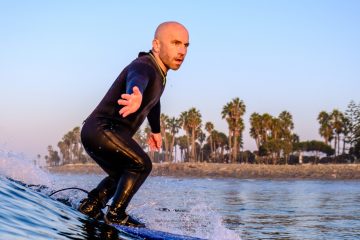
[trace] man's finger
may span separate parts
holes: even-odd
[[[123,105],[126,106],[130,104],[129,101],[123,99],[119,99],[118,102],[119,105]]]
[[[124,114],[128,107],[122,107],[124,108],[120,109],[119,113],[120,115]]]
[[[121,97],[123,99],[129,100],[131,97],[131,95],[129,94],[122,94]]]
[[[124,118],[130,114],[130,111],[125,111],[122,115]]]

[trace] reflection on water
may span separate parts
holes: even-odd
[[[249,182],[237,180],[232,181],[224,180],[221,187],[222,191],[222,197],[217,199],[221,202],[222,209],[221,210],[224,215],[223,221],[228,228],[239,231],[242,239],[360,239],[360,204],[359,200],[360,194],[360,183],[355,181],[259,181],[253,181]]]

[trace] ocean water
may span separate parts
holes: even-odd
[[[149,228],[173,233],[193,236],[206,239],[350,239],[360,239],[360,181],[308,181],[304,180],[286,181],[259,180],[178,178],[164,177],[150,177],[135,196],[128,208],[128,212],[146,223]],[[129,236],[101,223],[88,218],[75,210],[81,199],[87,195],[80,190],[66,190],[48,197],[53,191],[69,187],[75,187],[90,190],[105,176],[93,174],[52,174],[34,166],[21,155],[0,151],[0,239],[134,239]],[[66,202],[69,206],[61,202]]]

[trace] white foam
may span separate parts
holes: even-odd
[[[239,233],[229,229],[225,226],[219,213],[218,213],[210,206],[199,199],[199,201],[183,211],[179,209],[166,208],[159,212],[159,207],[156,203],[151,206],[145,206],[141,209],[135,207],[131,214],[145,217],[145,221],[149,228],[173,233],[175,234],[186,235],[213,240],[241,240]]]
[[[15,180],[20,181],[28,185],[42,185],[38,187],[36,186],[30,187],[36,190],[40,191],[47,195],[48,195],[54,191],[70,187],[79,187],[83,189],[88,190],[94,187],[100,179],[94,178],[97,181],[93,183],[88,181],[81,181],[81,177],[73,175],[69,176],[63,174],[60,176],[51,173],[44,169],[34,165],[34,162],[23,154],[5,150],[0,150],[0,177],[8,177]],[[87,195],[83,192],[78,190],[67,190],[55,194],[52,198],[61,199],[67,199],[75,209],[78,205],[80,200]],[[41,186],[45,186],[48,188],[41,188]]]
[[[49,186],[51,181],[50,176],[46,171],[33,164],[33,161],[28,158],[23,154],[5,150],[0,150],[0,175],[11,178],[16,180],[21,181],[27,184],[36,184],[45,185]]]
[[[214,210],[208,205],[204,203],[200,203],[202,204],[198,204],[191,208],[190,214],[196,218],[195,224],[196,223],[198,227],[196,227],[197,231],[195,235],[204,237],[211,240],[241,240],[240,236],[234,231],[229,229],[223,224],[221,215]]]

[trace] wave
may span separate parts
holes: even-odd
[[[1,214],[0,219],[0,235],[2,239],[134,239],[133,236],[122,233],[103,223],[91,219],[75,210],[79,204],[80,200],[86,196],[84,192],[70,189],[65,191],[55,193],[56,190],[74,187],[87,191],[94,187],[103,177],[102,175],[53,174],[37,166],[34,166],[32,162],[21,154],[17,154],[12,152],[0,151],[0,203]],[[221,216],[213,210],[213,207],[203,203],[197,203],[196,199],[177,198],[178,204],[169,198],[175,190],[173,184],[178,185],[178,180],[159,178],[151,178],[142,188],[133,200],[128,209],[129,213],[145,221],[149,227],[156,230],[211,239],[240,239],[235,233],[225,228],[221,220]],[[184,188],[184,193],[189,192]],[[195,200],[194,204],[190,203]]]

